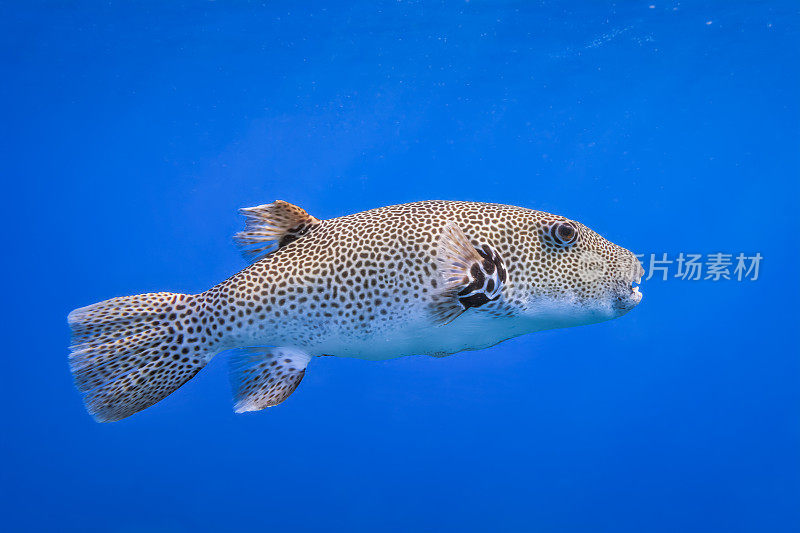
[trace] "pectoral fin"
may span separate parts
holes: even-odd
[[[442,325],[452,321],[469,308],[481,306],[500,297],[507,278],[506,268],[499,253],[486,243],[478,248],[474,247],[457,224],[450,222],[444,227],[438,244],[436,258],[438,269],[445,284],[435,296],[432,312],[434,320]]]
[[[304,376],[306,367],[311,359],[310,355],[297,349],[282,347],[249,347],[236,350],[230,357],[230,378],[234,396],[236,413],[261,410],[281,403],[293,393]]]
[[[298,239],[320,224],[320,220],[310,215],[306,211],[299,207],[284,201],[278,200],[273,203],[239,209],[240,213],[246,216],[246,228],[234,236],[234,240],[241,249],[243,256],[252,262],[258,261],[268,254]]]

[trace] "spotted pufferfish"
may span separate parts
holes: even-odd
[[[297,387],[313,357],[330,355],[378,361],[416,353],[439,357],[489,347],[513,337],[536,331],[595,323],[624,315],[641,301],[642,266],[631,252],[607,240],[579,222],[548,213],[507,205],[454,201],[425,201],[385,207],[322,221],[284,200],[240,210],[246,217],[246,228],[234,237],[251,265],[201,294],[151,293],[114,298],[74,310],[67,319],[72,330],[70,366],[89,413],[101,422],[118,421],[159,402],[197,374],[217,353],[230,350],[230,375],[237,413],[259,410],[282,403]]]

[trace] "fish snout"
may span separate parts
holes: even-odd
[[[640,290],[639,285],[645,273],[644,269],[638,259],[632,252],[625,250],[626,254],[621,261],[621,279],[620,288],[613,304],[614,308],[623,313],[629,311],[638,305],[643,298],[643,294]]]

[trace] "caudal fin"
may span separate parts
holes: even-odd
[[[201,300],[199,296],[161,292],[114,298],[72,311],[67,318],[72,331],[70,364],[76,385],[83,394],[87,410],[99,422],[109,422],[123,419],[156,403],[176,390],[203,368],[214,355],[212,334],[202,314]]]

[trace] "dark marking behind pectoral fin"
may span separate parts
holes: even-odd
[[[234,236],[234,240],[241,250],[246,259],[252,262],[258,261],[270,253],[295,241],[308,233],[320,224],[320,220],[310,215],[303,209],[284,201],[278,200],[272,203],[248,208],[241,208],[239,212],[246,216],[246,228]]]
[[[470,282],[457,292],[458,300],[465,309],[482,306],[491,301],[497,300],[500,296],[507,277],[505,266],[499,254],[486,244],[480,248],[476,248],[477,253],[481,256],[481,260],[471,265],[468,278]]]
[[[446,324],[452,321],[470,308],[479,307],[499,298],[508,275],[501,256],[490,246],[485,244],[479,248],[474,247],[457,224],[450,222],[443,228],[438,245],[436,259],[444,284],[440,291],[433,296],[432,315],[437,323]]]

